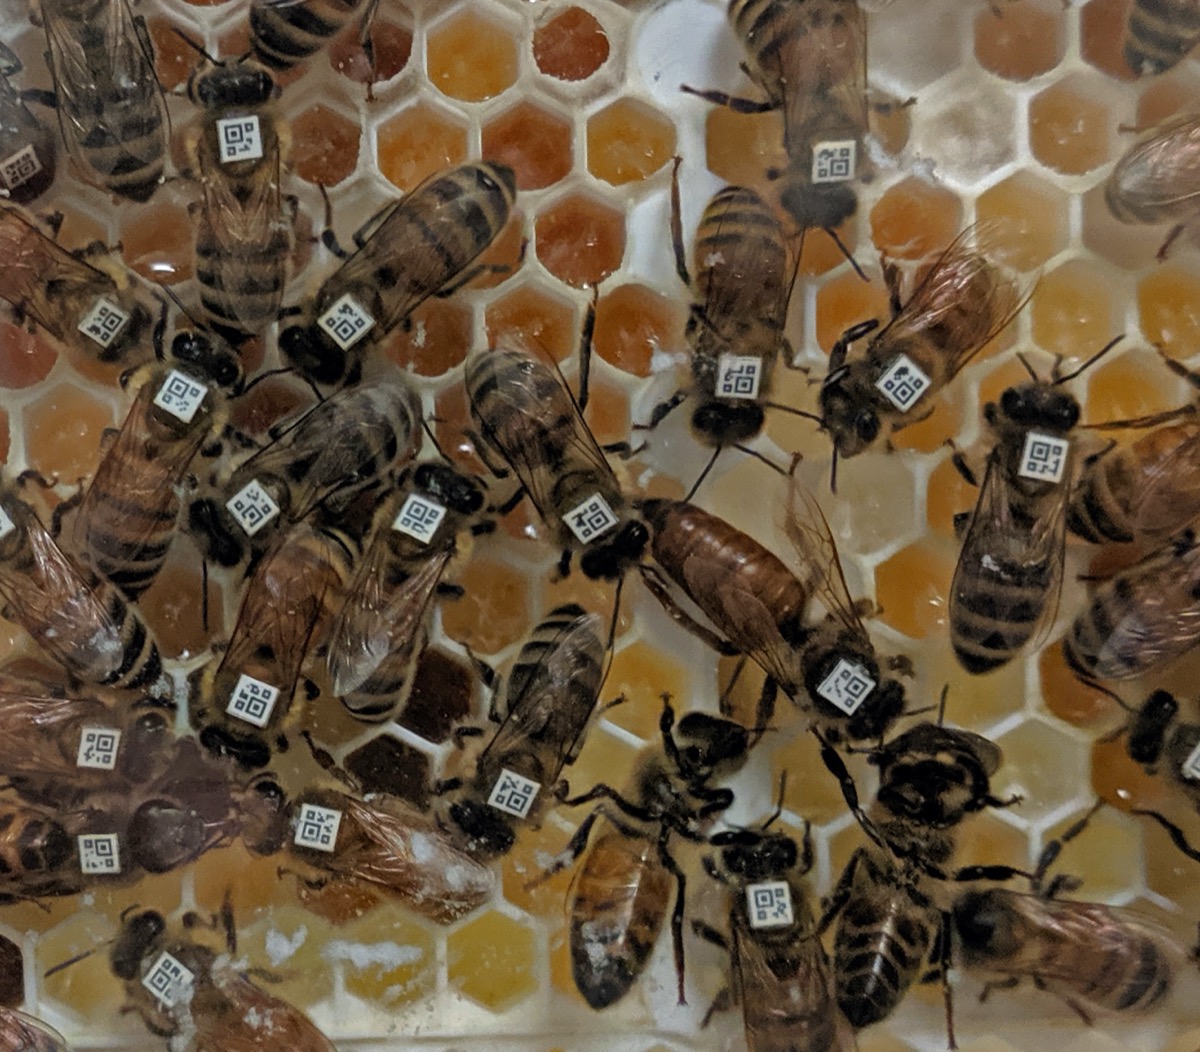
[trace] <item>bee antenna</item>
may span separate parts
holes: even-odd
[[[178,28],[172,25],[171,30],[187,45],[199,54],[209,62],[215,65],[222,64],[216,59],[199,43]]]
[[[191,322],[198,327],[203,327],[185,306],[177,295],[170,286],[163,285],[162,290],[170,299],[181,313]]]
[[[428,420],[422,415],[421,425],[423,429],[439,456],[448,464],[452,463],[438,441],[432,429]]]
[[[787,770],[783,769],[780,774],[778,792],[776,798],[776,805],[774,809],[761,826],[761,830],[764,832],[781,817],[783,806],[783,802],[787,781]]]
[[[839,237],[835,229],[831,227],[823,228],[846,258],[849,262],[856,273],[863,281],[869,283],[870,280],[849,250]]]
[[[617,630],[623,587],[625,578],[623,573],[617,580],[614,592],[614,601],[609,623],[608,634],[605,651],[605,662],[599,688],[596,693],[598,697],[610,672],[615,656],[615,637]]]
[[[1085,676],[1078,676],[1080,682],[1086,686],[1103,694],[1115,702],[1128,713],[1132,714],[1137,711],[1134,707],[1129,705],[1122,697],[1112,690],[1091,677]]]
[[[1032,380],[1036,383],[1042,382],[1023,352],[1020,352],[1015,355]]]
[[[1074,371],[1066,375],[1056,377],[1053,382],[1057,385],[1070,381],[1078,376],[1103,357],[1118,343],[1125,338],[1125,334],[1120,334],[1112,339]]]
[[[717,446],[714,450],[706,465],[684,498],[684,502],[690,502],[697,491],[710,472],[721,452],[723,447]]]
[[[48,978],[86,959],[91,956],[96,952],[96,948],[93,948],[73,956],[64,961],[49,968],[44,974],[44,978]]]
[[[821,417],[817,414],[795,408],[786,404],[764,400],[759,403],[763,408],[773,409],[811,420],[819,424],[823,422]]]
[[[943,686],[939,702],[937,724],[941,727],[944,722],[944,718],[949,688],[948,683]]]
[[[830,489],[832,494],[836,494],[837,471],[838,457],[838,452],[835,444],[831,458],[830,481]]]

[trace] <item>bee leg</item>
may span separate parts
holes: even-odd
[[[653,567],[640,565],[639,570],[647,587],[673,620],[722,656],[741,656],[742,652],[730,642],[700,623],[680,607],[670,592],[668,587]]]
[[[755,100],[731,95],[721,91],[696,89],[681,83],[680,90],[718,105],[723,106],[739,113],[752,114],[770,112],[780,107],[780,102],[769,100]]]
[[[554,580],[558,581],[566,579],[570,575],[572,557],[573,553],[570,549],[564,549],[560,556]]]
[[[1021,981],[1019,977],[1014,976],[1006,979],[990,981],[985,984],[979,995],[978,999],[980,1003],[985,1003],[995,990],[1010,990],[1019,986]]]
[[[730,1010],[736,1002],[730,987],[726,986],[721,989],[711,1003],[701,1021],[701,1029],[707,1028],[716,1013]]]
[[[444,598],[461,599],[465,594],[465,589],[460,585],[448,582],[439,582],[436,587],[435,591],[438,596]]]
[[[672,172],[670,228],[676,271],[685,287],[691,287],[691,281],[686,262],[686,254],[683,239],[681,213],[681,201],[678,175],[682,160],[681,156],[675,155]]]
[[[674,877],[676,884],[676,893],[671,919],[671,928],[674,960],[677,982],[677,1005],[687,1005],[685,989],[685,951],[683,935],[686,894],[686,877],[667,849],[671,828],[665,824],[661,826],[657,845],[659,858],[664,866]]]
[[[718,703],[720,714],[725,717],[729,717],[732,711],[730,701],[730,697],[745,668],[747,659],[744,655],[739,657],[729,680],[721,692]]]
[[[951,915],[943,910],[941,917],[935,950],[938,954],[947,1037],[947,1048],[951,1050],[958,1049],[954,1026],[953,991],[950,980],[952,965]]]
[[[831,351],[828,371],[829,375],[841,368],[844,363],[850,345],[865,337],[878,328],[880,323],[877,319],[868,319],[845,330],[842,335],[835,343]]]
[[[821,744],[821,754],[823,762],[832,775],[838,780],[844,800],[864,831],[873,840],[882,847],[889,848],[873,823],[860,806],[856,785],[840,755],[818,731],[813,731]]]
[[[754,731],[756,741],[765,733],[774,714],[778,691],[778,683],[772,676],[766,676],[756,707]]]
[[[950,438],[945,443],[952,451],[952,464],[961,477],[973,488],[978,488],[979,484],[977,476],[967,463],[965,455]]]
[[[1141,809],[1135,809],[1130,813],[1151,818],[1164,828],[1177,849],[1193,860],[1200,862],[1200,851],[1191,845],[1182,829],[1157,812]]]
[[[821,902],[822,914],[816,928],[817,937],[822,936],[836,917],[849,901],[858,867],[867,853],[861,846],[854,852],[844,868],[832,893]]]
[[[1167,257],[1170,248],[1174,242],[1184,230],[1184,224],[1177,224],[1169,233],[1156,254],[1156,258],[1159,262],[1163,262]]]
[[[684,391],[678,390],[670,398],[657,404],[651,412],[650,420],[644,424],[633,423],[632,430],[654,430],[666,416],[686,400],[688,394]]]
[[[592,829],[597,819],[604,813],[602,809],[597,809],[589,814],[581,824],[566,846],[538,876],[524,885],[526,891],[541,885],[575,862],[585,849]]]
[[[23,102],[36,104],[52,109],[58,109],[58,101],[56,93],[50,90],[34,88],[25,88],[18,93]]]
[[[1103,800],[1098,800],[1086,813],[1059,836],[1047,842],[1040,855],[1035,870],[1034,890],[1039,892],[1042,880],[1061,853],[1063,847],[1082,833],[1096,813],[1104,804]],[[1057,876],[1052,884],[1058,890],[1065,890]],[[1047,898],[1053,898],[1055,894],[1047,893]]]
[[[698,937],[710,943],[727,952],[730,950],[729,943],[724,934],[714,928],[703,921],[698,919],[693,919],[692,924],[693,933]]]
[[[54,510],[51,517],[50,530],[51,537],[56,539],[61,535],[63,520],[68,513],[82,503],[84,491],[81,485],[71,496],[57,505]]]

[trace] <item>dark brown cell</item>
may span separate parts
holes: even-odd
[[[455,658],[437,648],[429,648],[422,654],[407,704],[397,718],[397,722],[429,741],[440,743],[446,741],[454,726],[470,715],[474,680],[472,671]]]
[[[21,948],[5,936],[0,935],[0,1007],[16,1007],[24,1000],[23,967],[23,960]]]
[[[363,793],[381,792],[402,798],[420,809],[425,809],[429,799],[429,757],[416,748],[386,734],[378,737],[348,755],[345,762],[346,769],[358,780]]]

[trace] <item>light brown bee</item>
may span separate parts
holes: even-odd
[[[984,346],[1011,322],[1022,305],[1016,285],[987,260],[987,238],[980,236],[977,249],[966,245],[971,230],[963,231],[936,259],[922,266],[914,276],[911,290],[906,297],[901,272],[891,260],[884,263],[884,274],[891,296],[891,319],[881,327],[875,318],[848,328],[832,349],[828,371],[820,389],[821,426],[833,437],[835,457],[856,456],[882,438],[927,417],[933,410],[933,398]],[[851,345],[871,335],[862,354],[850,358]]]
[[[322,385],[355,380],[367,349],[405,320],[421,302],[434,295],[445,295],[480,272],[470,266],[504,229],[515,201],[516,177],[509,167],[491,162],[463,165],[431,176],[400,201],[388,206],[354,236],[359,249],[350,256],[338,246],[327,229],[325,243],[346,261],[321,285],[303,323],[283,329],[278,339],[281,353],[301,374]]]
[[[274,70],[285,70],[307,59],[320,50],[349,23],[365,0],[252,0],[249,13],[252,49],[257,59]],[[364,22],[375,6],[375,0],[367,4]]]
[[[1200,7],[1195,0],[1133,0],[1126,22],[1123,46],[1123,54],[1128,67],[1139,76],[1151,76],[1166,72],[1186,58],[1200,40]]]
[[[22,65],[18,57],[5,45],[0,42],[0,187],[8,198],[21,204],[26,204],[41,195],[53,182],[56,172],[57,147],[55,138],[30,112],[20,92],[8,79],[21,71]]]
[[[70,1047],[62,1036],[47,1024],[15,1008],[5,1006],[0,1008],[0,1049],[4,1052],[70,1052]]]

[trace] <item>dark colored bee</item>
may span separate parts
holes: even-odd
[[[5,45],[0,42],[0,187],[8,198],[21,204],[26,204],[40,196],[55,181],[57,149],[55,138],[30,112],[20,93],[7,79],[22,70],[20,59]]]
[[[256,59],[276,70],[285,70],[305,61],[321,49],[349,23],[364,4],[364,0],[252,0],[249,13],[252,49]],[[364,24],[376,5],[376,0],[370,0],[365,9]]]
[[[1184,60],[1200,40],[1200,7],[1195,0],[1134,0],[1128,14],[1123,45],[1123,54],[1128,67],[1139,76],[1149,76],[1165,72]]]

